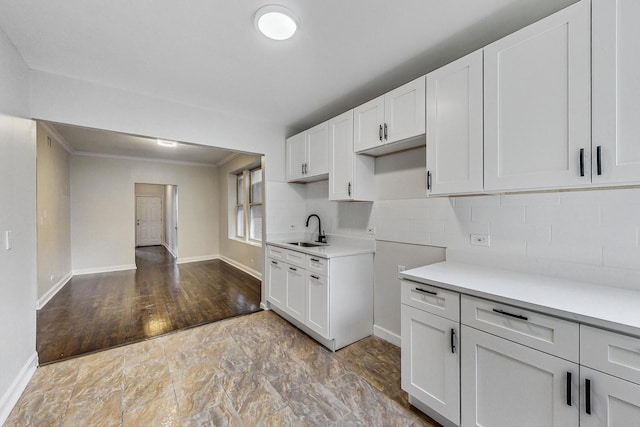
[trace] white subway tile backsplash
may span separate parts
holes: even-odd
[[[472,222],[482,222],[489,221],[509,223],[525,223],[525,206],[471,206],[471,216]]]
[[[617,248],[611,247],[605,247],[603,253],[604,265],[610,267],[633,269],[640,270],[640,249],[636,248],[632,249]]]
[[[270,186],[268,201],[270,214],[279,218],[269,218],[269,229],[285,229],[290,222],[303,223],[306,214],[317,213],[321,216],[326,233],[372,238],[365,232],[370,225],[376,228],[375,239],[432,246],[447,247],[447,259],[454,259],[566,278],[589,281],[636,289],[640,289],[640,188],[476,196],[387,200],[379,200],[372,203],[355,202],[328,202],[327,197],[327,182],[303,185],[277,184]],[[470,246],[470,234],[488,234],[491,240],[489,247]],[[304,214],[299,213],[301,203]]]
[[[510,240],[512,239],[524,241],[532,241],[544,243],[550,243],[552,235],[552,226],[547,224],[542,225],[538,224],[518,224],[494,221],[490,221],[488,234],[494,239]]]
[[[602,265],[602,246],[581,244],[582,245],[563,244],[532,242],[527,242],[526,256],[544,259],[551,259],[559,261],[598,265]]]

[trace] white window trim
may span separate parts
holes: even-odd
[[[262,170],[262,166],[253,166],[234,173],[235,179],[234,187],[235,191],[235,202],[230,210],[233,212],[233,233],[230,232],[229,239],[259,247],[262,247],[262,234],[259,239],[253,239],[250,237],[251,209],[252,206],[263,206],[263,202],[257,203],[252,202],[253,197],[251,187],[251,173],[257,170]],[[239,236],[237,226],[237,214],[239,206],[243,206],[243,226],[244,236]],[[238,204],[238,177],[243,176],[243,190],[244,200],[242,204]],[[264,211],[261,221],[264,219]],[[263,180],[261,185],[264,185]]]

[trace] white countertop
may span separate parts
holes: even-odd
[[[406,279],[452,290],[467,294],[529,309],[588,324],[634,335],[640,336],[640,291],[631,290],[531,274],[454,262],[443,262],[404,271],[400,275]]]
[[[323,258],[331,258],[348,256],[375,253],[375,243],[371,244],[363,244],[359,242],[338,241],[334,242],[330,241],[328,245],[315,247],[303,247],[286,243],[281,241],[267,241],[267,245],[271,245],[304,253],[317,256]]]

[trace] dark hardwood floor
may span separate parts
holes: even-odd
[[[260,310],[260,281],[223,261],[215,260],[177,265],[172,257],[163,246],[136,248],[136,270],[77,276],[71,279],[45,307],[38,311],[37,326],[37,348],[40,365],[142,340],[162,334]]]

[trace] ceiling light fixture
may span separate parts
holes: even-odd
[[[257,29],[265,36],[274,40],[285,40],[291,38],[295,33],[299,25],[299,20],[295,14],[290,10],[280,5],[267,5],[258,9],[256,13],[254,22]]]
[[[160,139],[157,139],[158,146],[159,145],[166,147],[174,147],[178,144],[175,143],[177,142],[164,140]]]

